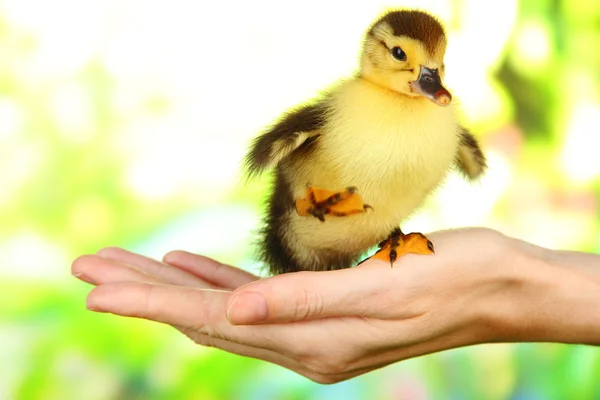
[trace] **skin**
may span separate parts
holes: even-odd
[[[600,311],[596,306],[600,301],[600,256],[576,252],[552,251],[486,229],[474,228],[465,230],[440,232],[429,235],[436,245],[436,256],[404,255],[391,269],[386,262],[370,259],[356,268],[333,271],[293,273],[262,279],[241,270],[201,256],[179,251],[168,253],[161,262],[117,248],[106,248],[93,255],[83,255],[73,262],[72,271],[75,276],[96,286],[88,295],[87,306],[90,310],[147,319],[172,325],[199,344],[275,363],[321,383],[336,383],[401,360],[453,348],[483,343],[538,341],[600,345]]]

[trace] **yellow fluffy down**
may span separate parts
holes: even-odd
[[[320,132],[319,145],[301,164],[285,172],[291,181],[294,198],[301,198],[305,196],[307,184],[331,190],[341,190],[349,186],[356,186],[365,202],[373,207],[374,211],[346,217],[327,217],[325,223],[311,217],[302,217],[293,211],[290,216],[292,220],[289,245],[300,258],[310,261],[312,249],[332,249],[361,253],[385,237],[422,203],[424,199],[444,178],[453,163],[459,144],[457,115],[453,105],[441,107],[424,98],[413,98],[396,93],[359,78],[355,78],[339,85],[333,92],[332,110],[325,128]]]

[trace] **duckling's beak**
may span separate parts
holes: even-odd
[[[426,97],[438,105],[443,106],[449,105],[452,99],[451,94],[442,86],[440,77],[437,69],[431,69],[424,66],[421,66],[419,77],[414,81],[410,82],[411,89],[415,92],[419,93]]]

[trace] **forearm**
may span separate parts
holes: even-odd
[[[577,252],[549,250],[516,240],[514,244],[518,254],[516,263],[511,270],[512,286],[504,294],[496,309],[491,311],[494,316],[498,335],[495,339],[499,341],[527,341],[573,343],[600,345],[600,256]]]

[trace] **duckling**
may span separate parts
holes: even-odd
[[[379,243],[379,250],[373,257],[387,260],[391,264],[404,253],[434,254],[433,243],[420,233],[403,234],[399,226],[442,181],[453,165],[469,180],[477,179],[486,168],[486,159],[477,141],[469,131],[459,124],[451,93],[442,84],[445,70],[444,59],[447,41],[444,29],[438,20],[427,12],[412,10],[395,10],[384,14],[371,25],[365,34],[358,71],[354,76],[333,85],[314,101],[286,112],[268,129],[254,140],[244,160],[248,177],[254,177],[271,167],[275,167],[275,179],[261,233],[260,257],[272,274],[309,270],[315,271],[341,269],[355,265],[362,255]]]

